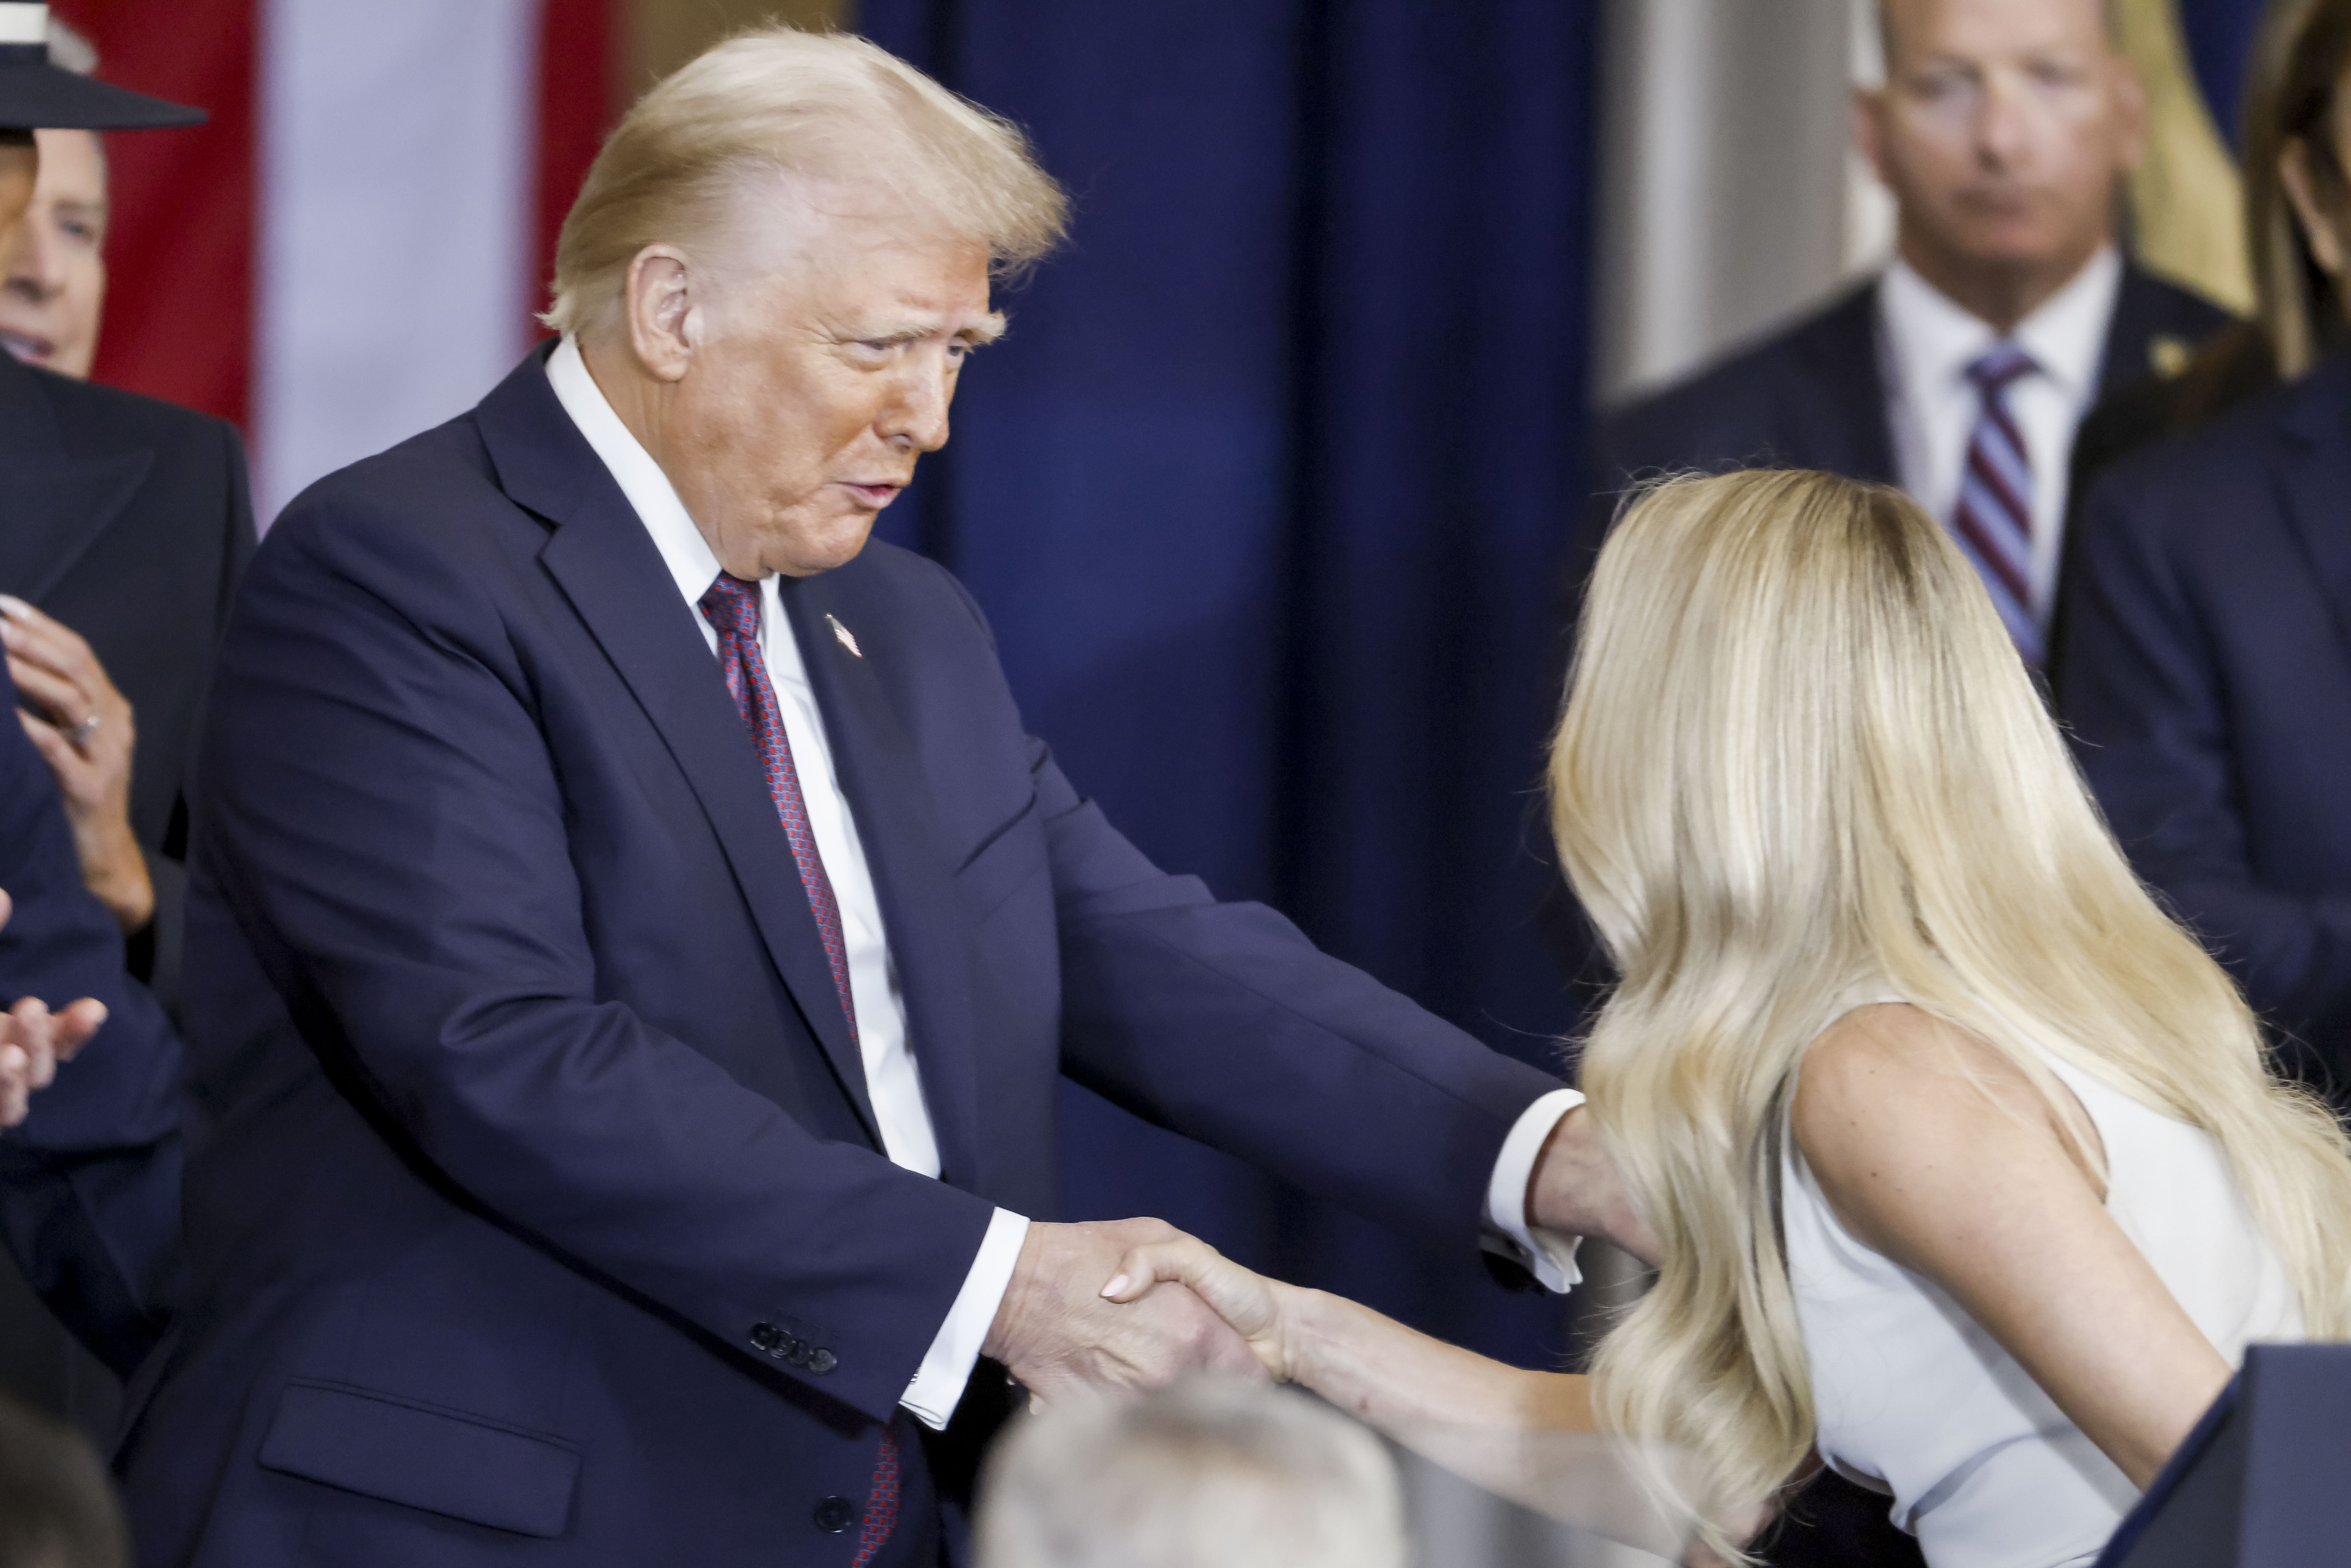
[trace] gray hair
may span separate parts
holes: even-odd
[[[1394,1464],[1375,1437],[1332,1409],[1300,1394],[1227,1378],[1196,1377],[1136,1397],[1085,1399],[1022,1420],[1003,1438],[987,1468],[976,1535],[978,1568],[1404,1568],[1407,1556],[1400,1488]]]
[[[765,175],[881,185],[921,219],[986,249],[998,273],[1019,273],[1050,251],[1065,232],[1069,203],[1056,183],[1038,165],[1021,131],[862,38],[770,25],[726,39],[659,83],[633,107],[601,150],[560,231],[555,261],[553,304],[541,319],[555,330],[575,333],[606,325],[617,308],[631,262],[649,245],[666,242],[690,249],[709,243],[741,213],[747,187]]]

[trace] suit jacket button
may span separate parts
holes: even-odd
[[[846,1531],[855,1521],[856,1510],[845,1497],[829,1496],[819,1500],[814,1511],[814,1523],[819,1530],[827,1533],[841,1533]]]
[[[766,1322],[759,1322],[751,1326],[747,1338],[754,1348],[772,1354],[784,1341],[785,1336],[776,1325]]]
[[[807,1370],[815,1375],[821,1375],[828,1374],[838,1365],[837,1356],[829,1348],[818,1347],[811,1352],[806,1364]]]

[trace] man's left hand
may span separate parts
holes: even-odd
[[[20,691],[41,713],[19,710],[24,727],[57,779],[86,883],[127,935],[143,928],[154,915],[155,894],[145,858],[129,823],[129,797],[135,741],[134,713],[83,637],[20,599],[0,594],[0,645],[5,648],[9,673]]]

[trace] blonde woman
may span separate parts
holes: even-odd
[[[2152,903],[2109,839],[1977,578],[1940,528],[1896,490],[1785,470],[1671,481],[1636,502],[1601,555],[1550,773],[1561,859],[1623,975],[1583,1051],[1583,1082],[1614,1157],[1661,1248],[1656,1287],[1604,1338],[1589,1377],[1517,1371],[1428,1340],[1350,1302],[1260,1280],[1190,1240],[1136,1250],[1104,1294],[1130,1301],[1167,1278],[1198,1289],[1249,1338],[1266,1366],[1382,1425],[1583,1429],[1657,1439],[1681,1461],[1650,1479],[1698,1514],[1712,1548],[1736,1553],[1722,1521],[1750,1515],[1813,1455],[1880,1490],[1936,1568],[2018,1568],[2087,1562],[2255,1341],[2344,1335],[2351,1291],[2351,1159],[2331,1118],[2267,1072],[2252,1019],[2219,967]]]

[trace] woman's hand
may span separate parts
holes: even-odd
[[[145,858],[129,825],[128,810],[135,734],[133,713],[83,637],[20,599],[0,594],[0,647],[5,647],[9,673],[22,695],[47,716],[19,709],[23,727],[57,778],[86,883],[127,934],[143,928],[154,915],[154,893]]]
[[[1268,1374],[1276,1380],[1288,1381],[1293,1376],[1288,1343],[1288,1306],[1301,1293],[1291,1287],[1266,1279],[1228,1260],[1205,1242],[1184,1235],[1178,1239],[1133,1247],[1121,1260],[1118,1273],[1100,1291],[1105,1299],[1124,1304],[1140,1299],[1160,1282],[1178,1282],[1189,1288],[1246,1341]]]

